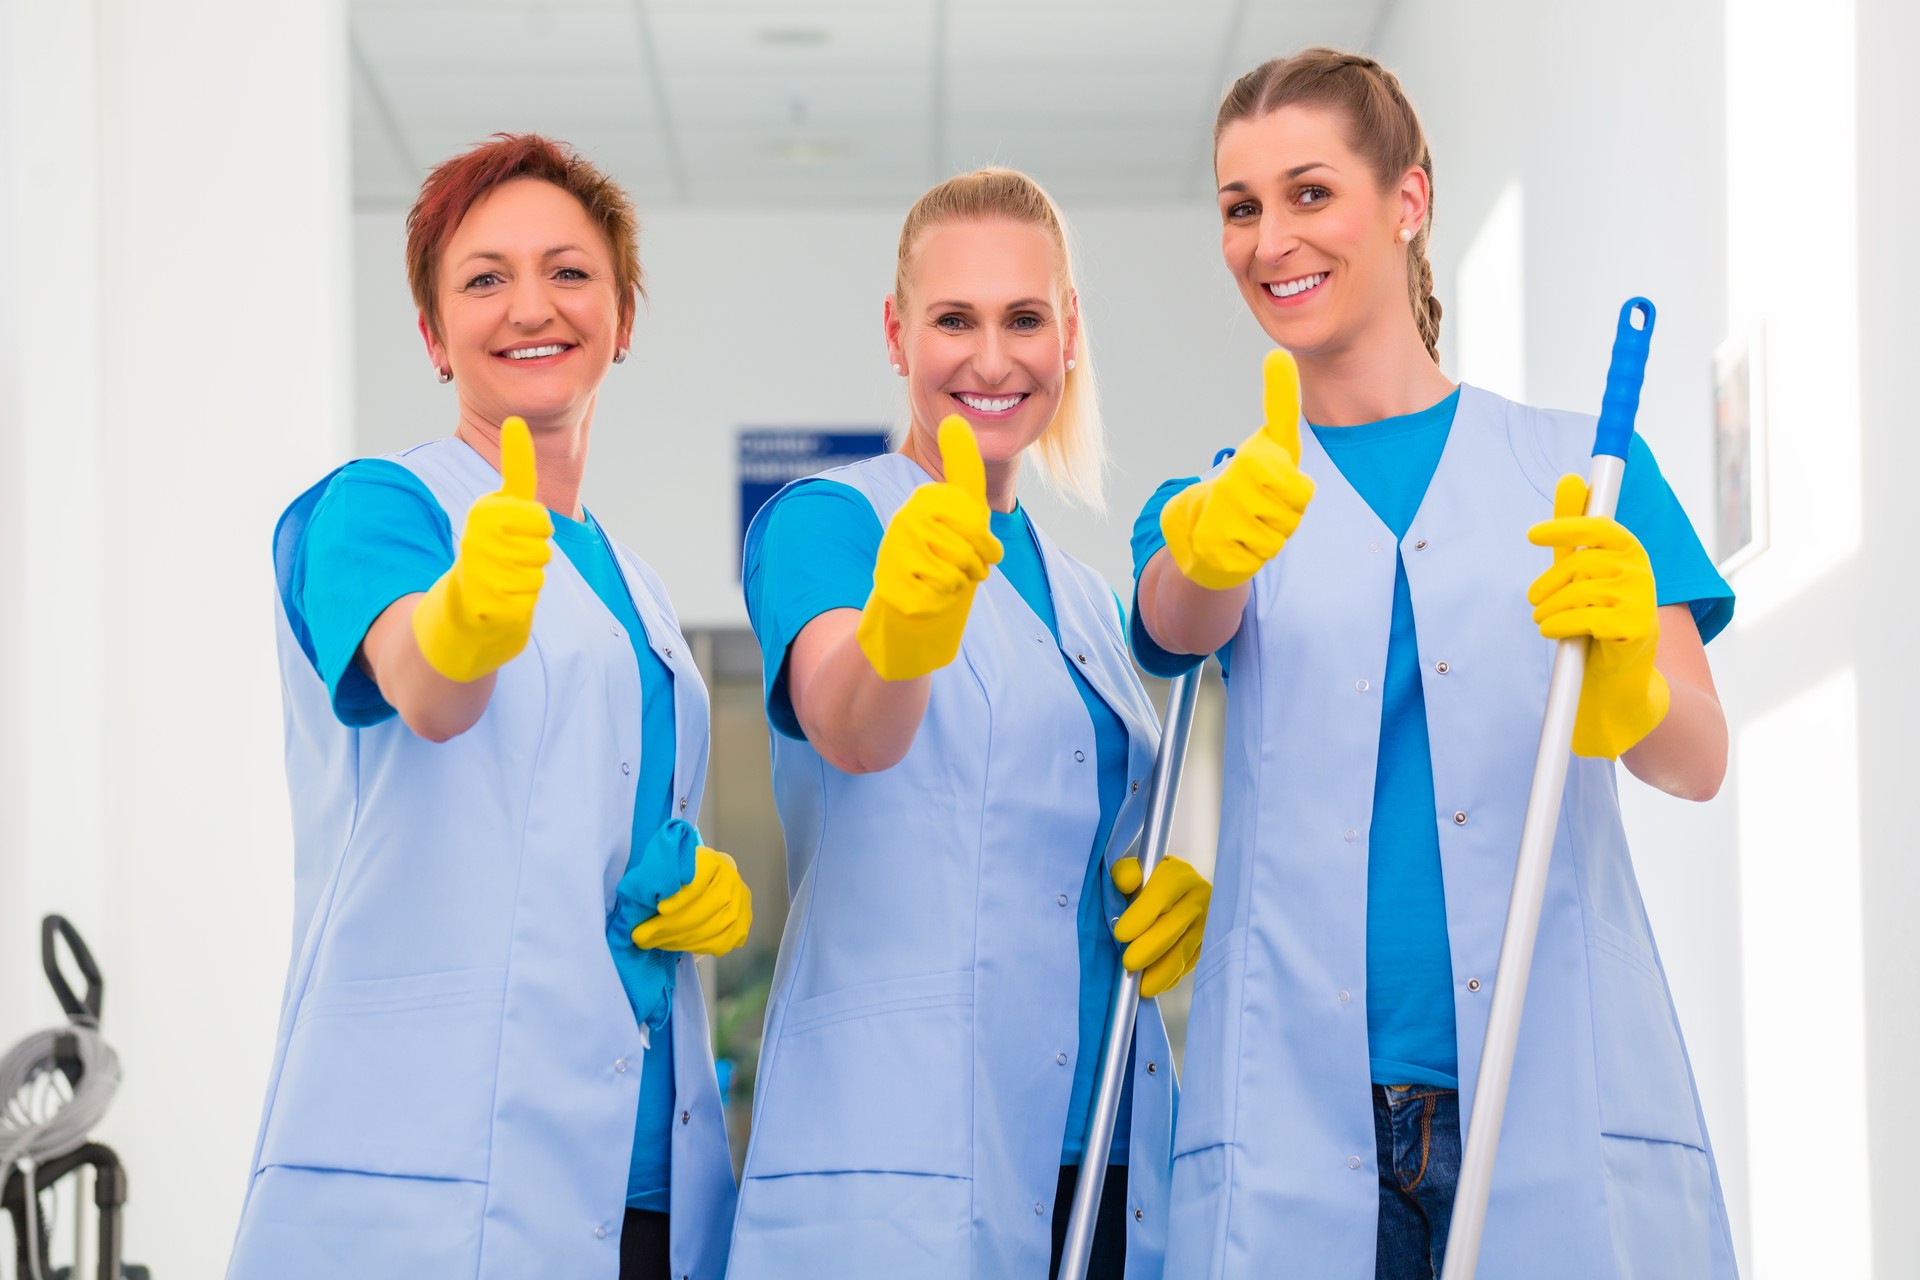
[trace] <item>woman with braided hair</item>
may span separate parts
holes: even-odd
[[[1440,1270],[1555,640],[1591,636],[1569,774],[1478,1271],[1485,1277],[1733,1276],[1735,1263],[1716,1165],[1621,826],[1613,762],[1676,797],[1710,799],[1724,778],[1728,737],[1703,647],[1729,621],[1734,603],[1642,440],[1633,439],[1616,521],[1581,517],[1594,418],[1530,408],[1449,379],[1438,365],[1439,312],[1426,259],[1434,170],[1419,121],[1394,75],[1367,58],[1319,48],[1257,67],[1228,91],[1215,124],[1215,162],[1224,259],[1247,305],[1280,351],[1268,356],[1267,423],[1205,477],[1163,484],[1135,524],[1134,653],[1148,670],[1170,676],[1217,652],[1229,673],[1223,816],[1213,904],[1195,983],[1175,1152],[1166,1266],[1168,1276],[1432,1277]]]

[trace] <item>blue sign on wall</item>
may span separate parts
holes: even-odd
[[[745,532],[758,511],[779,489],[789,482],[884,453],[889,448],[886,429],[742,428],[739,433],[738,449],[740,550],[744,549]],[[739,559],[736,555],[736,574],[739,570]]]

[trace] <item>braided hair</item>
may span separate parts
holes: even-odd
[[[1425,217],[1408,246],[1408,295],[1413,316],[1428,353],[1437,362],[1442,307],[1433,294],[1433,275],[1427,252],[1432,219],[1432,159],[1421,124],[1397,77],[1371,58],[1319,46],[1284,58],[1272,59],[1239,78],[1226,93],[1217,113],[1214,134],[1215,146],[1228,126],[1239,121],[1258,118],[1291,104],[1337,110],[1350,122],[1349,144],[1370,163],[1379,181],[1389,183],[1410,168],[1418,166],[1428,178],[1429,198]]]

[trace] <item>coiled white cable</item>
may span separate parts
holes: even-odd
[[[66,1027],[31,1034],[0,1059],[0,1187],[18,1166],[26,1183],[27,1251],[31,1272],[25,1280],[42,1280],[39,1240],[38,1198],[32,1181],[35,1168],[82,1147],[103,1116],[122,1078],[118,1056],[94,1026],[77,1020]],[[56,1054],[62,1036],[72,1036],[82,1071],[78,1084],[68,1090],[66,1077],[57,1064]]]

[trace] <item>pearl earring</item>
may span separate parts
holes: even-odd
[[[612,363],[617,364],[623,364],[627,358],[628,353],[624,348],[616,351],[615,355],[613,356]]]
[[[897,375],[904,375],[904,367],[899,363],[893,363],[891,367],[893,372]]]
[[[1072,358],[1068,358],[1065,363],[1066,370],[1071,371],[1076,367],[1076,361]]]
[[[1415,234],[1411,228],[1402,227],[1399,231],[1399,239],[1404,243],[1409,243]]]

